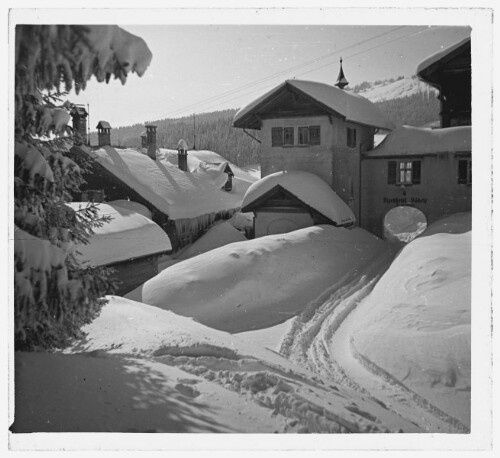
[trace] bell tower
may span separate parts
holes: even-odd
[[[335,86],[339,87],[340,89],[344,89],[349,83],[345,77],[342,66],[342,62],[343,62],[342,58],[340,58],[340,69],[337,80],[335,84]]]

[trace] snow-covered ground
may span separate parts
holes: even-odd
[[[427,230],[401,250],[361,230],[319,226],[283,235],[233,243],[196,255],[164,270],[145,289],[159,301],[159,307],[112,296],[98,318],[84,328],[87,336],[63,353],[16,354],[16,431],[265,432],[468,432],[470,421],[470,214],[459,214],[430,225]],[[236,335],[213,328],[243,331]],[[220,225],[215,234],[229,229]],[[179,308],[179,314],[164,309]]]

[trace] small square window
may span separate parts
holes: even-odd
[[[301,145],[308,145],[309,143],[309,127],[298,127],[298,144]]]
[[[320,143],[320,126],[310,126],[309,129],[309,144],[314,145],[319,145]]]
[[[415,184],[421,184],[421,161],[402,161],[398,162],[394,161],[388,161],[388,184],[406,185]]]
[[[283,145],[286,146],[293,146],[294,144],[294,128],[292,127],[285,127],[284,130],[284,136]]]
[[[283,146],[283,128],[279,127],[274,127],[271,129],[272,141],[272,147],[276,147]]]

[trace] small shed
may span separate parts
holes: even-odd
[[[311,173],[300,171],[282,171],[267,176],[251,185],[248,189],[243,199],[241,212],[254,212],[254,233],[255,237],[289,232],[318,224],[328,224],[336,226],[349,226],[355,223],[355,217],[352,211],[332,189],[322,179]]]
[[[90,237],[88,245],[76,245],[78,260],[96,267],[105,266],[115,269],[112,277],[119,282],[117,294],[122,295],[131,291],[149,279],[158,274],[158,257],[172,252],[172,247],[168,235],[155,223],[141,214],[123,206],[101,203],[97,204],[98,216],[107,216],[112,219],[102,226],[94,229],[94,234]],[[73,202],[68,205],[76,211],[89,205],[88,203]]]

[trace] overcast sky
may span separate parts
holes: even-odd
[[[365,81],[413,75],[419,61],[471,34],[468,27],[387,26],[359,26],[219,25],[122,25],[124,29],[144,38],[153,54],[153,59],[150,67],[142,78],[132,74],[124,86],[116,80],[108,84],[89,82],[87,89],[78,96],[70,94],[71,101],[90,105],[90,126],[93,130],[99,120],[107,120],[114,127],[153,120],[244,106],[258,96],[287,79],[295,78],[312,80],[335,84],[339,69],[339,57],[343,57],[344,71],[351,87]]]

